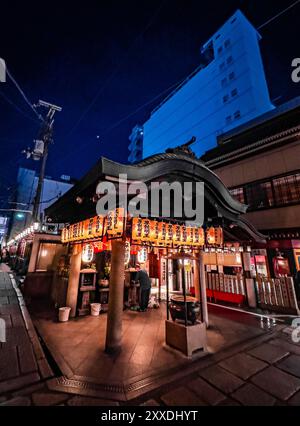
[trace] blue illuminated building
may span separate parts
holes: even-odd
[[[130,154],[128,159],[131,163],[151,155],[182,144],[188,141],[195,135],[196,141],[191,148],[199,156],[209,149],[216,146],[218,136],[274,108],[270,100],[264,69],[259,47],[261,36],[241,11],[237,10],[233,15],[203,46],[201,50],[199,67],[159,105],[153,110],[149,119],[141,126],[135,127],[130,137]]]

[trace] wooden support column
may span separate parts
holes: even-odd
[[[199,259],[196,259],[194,262],[194,272],[193,276],[195,292],[195,297],[200,303],[201,297],[200,283],[199,270]]]
[[[204,260],[203,252],[201,250],[199,260],[200,283],[201,299],[201,300],[203,316],[203,320],[205,323],[207,328],[209,326],[208,313],[207,305],[206,284],[206,278]]]
[[[70,317],[76,317],[76,310],[78,294],[81,265],[81,258],[82,248],[81,244],[73,246],[73,252],[71,256],[70,263],[70,270],[69,275],[67,295],[66,302],[66,306],[70,307],[71,309],[70,313]]]
[[[120,240],[114,240],[112,243],[112,251],[111,266],[109,292],[109,300],[107,320],[106,341],[105,351],[111,354],[115,354],[121,351],[122,341],[122,321],[123,309],[124,287],[124,272],[125,268],[124,264],[125,256],[125,242]]]

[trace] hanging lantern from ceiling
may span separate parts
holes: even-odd
[[[205,233],[203,228],[194,228],[193,231],[193,235],[194,243],[192,243],[196,246],[204,246],[205,242]]]
[[[151,222],[149,219],[148,219],[143,219],[142,222],[142,240],[145,241],[150,241]]]
[[[107,230],[107,234],[113,234],[114,224],[114,216],[115,212],[113,211],[109,211],[106,218]]]
[[[178,245],[182,243],[182,227],[180,225],[176,224],[177,225],[173,225],[173,241],[174,245]]]
[[[207,244],[212,245],[216,244],[215,243],[215,228],[213,227],[209,227],[211,228],[208,228],[206,232],[206,236]]]
[[[147,248],[145,247],[141,247],[138,252],[137,257],[138,263],[142,263],[142,264],[147,262]]]
[[[143,223],[141,218],[133,218],[132,221],[132,240],[137,241],[137,242],[141,240],[142,236],[142,231]]]
[[[83,246],[82,255],[82,261],[85,263],[90,263],[93,261],[94,255],[94,248],[93,244],[86,244]]]
[[[103,234],[103,224],[104,220],[103,216],[98,215],[95,219],[95,223],[94,236],[97,237],[102,236]]]
[[[215,227],[215,244],[221,246],[222,246],[224,241],[223,236],[223,229],[221,227],[217,227],[216,229]]]
[[[134,245],[131,245],[130,252],[131,255],[137,255],[138,251],[138,246]]]
[[[131,255],[130,248],[130,242],[127,240],[125,244],[125,257],[124,264],[127,265],[129,264],[130,260],[130,253]]]
[[[164,222],[159,222],[158,225],[158,245],[165,245],[166,239],[166,228],[167,224]]]
[[[158,235],[159,231],[158,222],[156,221],[151,221],[150,224],[150,241],[156,243],[158,239]]]
[[[171,223],[167,223],[166,228],[166,245],[171,246],[173,241],[173,225]]]

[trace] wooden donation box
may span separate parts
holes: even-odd
[[[90,269],[85,269],[80,272],[79,288],[78,297],[77,311],[79,316],[86,315],[90,314],[90,304],[95,301],[96,291],[96,279],[97,271]]]

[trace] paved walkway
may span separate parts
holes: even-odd
[[[147,405],[165,405],[169,406],[186,405],[200,406],[211,405],[243,405],[247,406],[258,405],[266,406],[281,405],[300,406],[300,346],[292,343],[291,336],[280,330],[268,340],[262,343],[254,342],[250,349],[246,349],[215,363],[207,368],[201,368],[195,373],[172,386],[168,386],[155,392],[145,401],[134,401]]]
[[[61,392],[53,390],[53,374],[38,340],[21,294],[10,275],[7,266],[2,264],[0,268],[0,317],[6,321],[7,329],[7,342],[1,343],[0,352],[0,405],[98,405],[159,405],[163,406],[190,405],[198,406],[209,405],[300,405],[300,345],[292,343],[288,328],[280,327],[277,331],[253,338],[237,347],[227,349],[198,361],[192,373],[181,374],[180,378],[174,378],[172,383],[165,384],[158,389],[150,391],[145,395],[129,402],[118,402],[102,397],[83,395],[82,388],[71,392]]]

